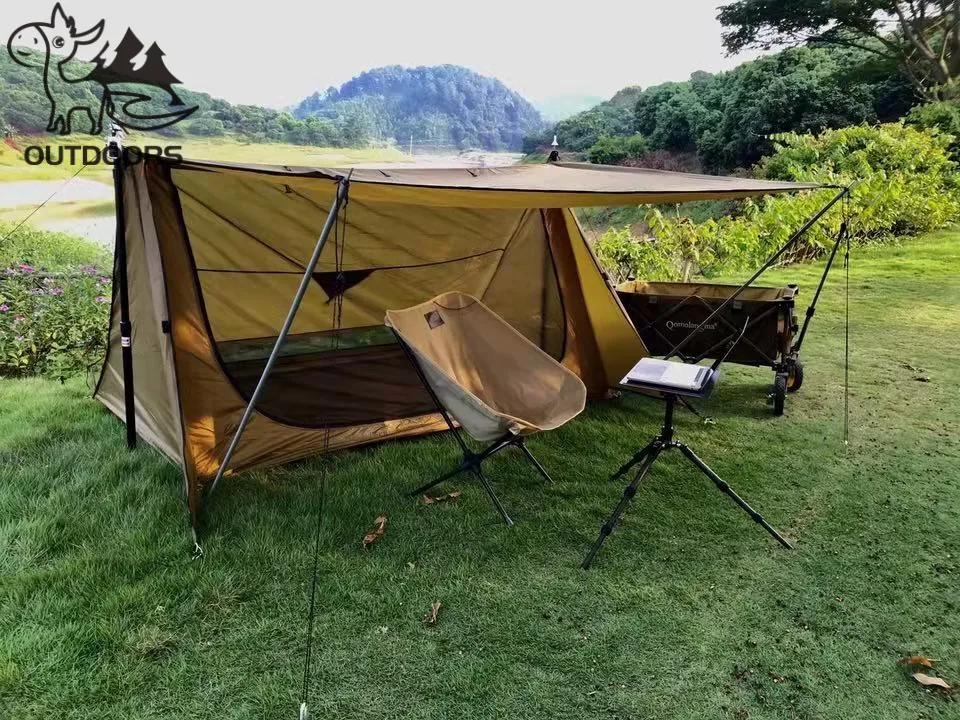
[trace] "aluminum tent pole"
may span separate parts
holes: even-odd
[[[666,355],[664,359],[669,359],[677,354],[679,350],[686,346],[701,329],[731,303],[762,274],[769,268],[821,218],[825,213],[850,192],[854,184],[845,187],[811,218],[807,220],[801,228],[794,232],[784,245],[779,249],[744,283],[732,294],[728,297]]]
[[[207,494],[207,498],[213,494],[232,458],[241,436],[251,417],[258,399],[264,388],[287,335],[292,325],[307,290],[312,280],[312,276],[328,238],[336,223],[341,207],[347,201],[349,182],[346,178],[340,177],[336,180],[338,184],[335,200],[329,212],[312,255],[305,268],[304,273],[285,320],[266,363],[264,369],[252,394]]]
[[[115,154],[113,173],[115,196],[116,220],[115,251],[116,276],[120,309],[120,324],[122,371],[125,411],[126,440],[129,449],[135,448],[137,443],[135,397],[132,346],[132,326],[130,314],[125,227],[125,213],[123,187],[124,166],[124,150],[121,140],[119,128],[115,127],[108,141],[108,151],[112,150]]]

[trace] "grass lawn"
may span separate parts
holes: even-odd
[[[939,672],[960,685],[960,233],[954,231],[854,255],[852,274],[851,444],[843,447],[843,300],[841,272],[828,285],[805,350],[806,382],[778,419],[763,402],[771,371],[731,367],[706,409],[718,422],[705,426],[685,411],[678,416],[678,433],[797,546],[784,551],[703,478],[671,455],[660,464],[587,574],[578,565],[622,489],[603,478],[658,428],[660,406],[637,396],[597,405],[561,430],[535,437],[529,444],[558,481],[547,488],[516,455],[501,456],[488,466],[518,525],[504,528],[479,487],[463,482],[460,501],[426,508],[403,491],[446,468],[457,456],[450,436],[384,444],[235,478],[217,495],[203,560],[192,560],[178,471],[148,447],[126,452],[121,425],[89,397],[84,382],[3,381],[0,391],[0,716],[12,718],[294,718],[299,703],[314,524],[326,477],[311,707],[322,718],[924,718],[960,718],[957,699],[923,690],[896,662],[916,652],[940,659]],[[809,301],[819,269],[795,266],[769,279],[799,282]],[[386,537],[368,552],[359,541],[379,513],[390,517]],[[443,603],[438,627],[425,629],[420,620],[435,600]]]
[[[127,145],[181,146],[185,158],[254,163],[311,165],[339,167],[362,163],[406,161],[410,158],[397,148],[331,148],[275,143],[259,143],[245,142],[233,137],[211,138],[207,139],[191,136],[172,138],[133,133],[126,138]],[[54,166],[46,164],[32,166],[25,163],[23,150],[30,145],[103,146],[103,139],[82,134],[64,137],[44,136],[33,138],[22,136],[16,139],[15,144],[19,150],[0,141],[0,182],[57,180],[69,178],[78,170],[81,162],[79,152],[77,163],[72,165],[67,154],[64,164]],[[111,167],[104,163],[84,168],[81,177],[106,183],[112,183]]]

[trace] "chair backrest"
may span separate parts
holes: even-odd
[[[587,390],[578,377],[535,345],[476,298],[461,292],[449,292],[414,307],[387,311],[386,324],[394,329],[412,351],[441,402],[471,435],[478,439],[486,439],[497,430],[492,427],[479,427],[468,418],[462,416],[466,407],[489,415],[490,424],[496,417],[502,429],[504,422],[516,433],[555,428],[583,410]]]

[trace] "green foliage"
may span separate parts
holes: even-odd
[[[526,100],[494,78],[485,77],[463,67],[449,65],[409,68],[393,65],[366,71],[341,86],[316,93],[302,101],[293,112],[301,120],[313,117],[333,119],[344,118],[345,143],[355,145],[358,139],[391,138],[404,148],[412,137],[416,146],[454,147],[462,149],[477,147],[494,150],[518,149],[525,134],[540,129],[542,122],[539,112]]]
[[[63,377],[83,371],[103,358],[105,347],[111,292],[109,267],[110,259],[105,251],[80,238],[37,230],[24,225],[0,245],[0,375],[19,376],[37,374]],[[0,224],[0,238],[10,233],[10,226]]]
[[[649,142],[641,135],[637,134],[630,136],[602,136],[587,152],[588,159],[592,163],[612,165],[628,160],[634,160],[639,159],[649,151]]]
[[[110,278],[96,267],[86,266],[69,273],[44,273],[25,263],[1,269],[0,284],[0,375],[15,376],[44,374],[62,378],[85,370],[102,358],[105,350],[110,301]]]
[[[641,91],[632,87],[620,98],[569,118],[541,136],[527,138],[527,146],[534,146],[555,132],[564,151],[586,151],[603,136],[628,136],[638,132],[648,139],[651,149],[680,153],[696,152],[701,166],[714,172],[752,165],[772,150],[771,135],[784,132],[814,132],[866,122],[896,120],[918,100],[908,78],[890,63],[878,63],[868,51],[836,48],[793,48],[740,65],[729,72],[714,74],[695,72],[688,81],[664,83]],[[623,103],[632,98],[632,107]]]
[[[775,45],[823,43],[846,47],[870,47],[873,53],[889,61],[898,63],[918,86],[935,95],[942,90],[954,90],[960,74],[960,4],[953,0],[807,0],[801,1],[737,0],[719,8],[718,19],[725,29],[723,40],[728,51],[735,53],[747,47],[769,49]]]
[[[614,283],[619,283],[629,278],[655,278],[669,280],[678,279],[678,269],[671,262],[669,249],[655,237],[634,235],[629,227],[609,229],[593,241],[593,248],[595,255]]]
[[[524,152],[532,152],[550,143],[555,133],[562,149],[566,151],[583,152],[598,142],[602,136],[610,136],[629,135],[633,133],[633,107],[641,91],[640,87],[628,87],[620,91],[609,100],[557,123],[554,127],[525,137],[523,143]]]
[[[22,226],[14,232],[15,225],[7,222],[0,221],[0,265],[0,269],[21,264],[25,264],[48,271],[62,271],[84,265],[107,267],[111,260],[109,254],[103,249],[82,238],[66,234],[39,230],[27,225]]]
[[[960,160],[960,101],[948,102],[944,101],[924,104],[912,109],[905,119],[906,123],[921,129],[936,131],[951,137],[950,149],[954,160]]]
[[[957,163],[949,157],[950,136],[922,131],[898,122],[875,127],[859,126],[827,131],[819,135],[788,133],[776,137],[776,152],[759,164],[759,174],[765,178],[845,186],[857,181],[846,206],[853,240],[859,243],[878,242],[932,231],[960,218],[960,180]],[[653,210],[643,217],[656,242],[614,230],[597,240],[597,254],[612,273],[620,277],[630,275],[647,279],[671,279],[699,274],[706,276],[756,267],[787,241],[791,234],[830,200],[837,190],[829,189],[790,195],[780,195],[744,203],[739,214],[696,222],[689,218]],[[814,225],[782,262],[788,263],[815,257],[831,246],[844,217],[841,205]],[[658,251],[662,258],[648,257]]]

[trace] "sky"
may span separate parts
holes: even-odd
[[[106,3],[101,0],[61,0],[65,13],[74,17],[79,33],[103,19],[106,23],[103,38],[115,48],[129,25],[147,47],[155,41],[166,54],[165,63],[186,87],[234,102],[280,107],[290,106],[318,89],[341,84],[365,69],[390,64],[410,66],[448,63],[462,65],[502,82],[534,101],[565,95],[609,96],[627,85],[647,86],[670,80],[683,80],[696,70],[714,72],[735,66],[752,56],[725,57],[716,8],[723,0],[593,0],[568,1],[487,0],[467,4],[452,0],[405,0],[401,2],[350,0],[279,0],[242,2],[217,0],[161,0]],[[7,1],[0,22],[0,36],[5,40],[22,23],[48,21],[53,3],[46,0]]]

